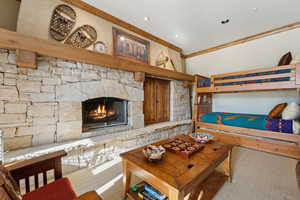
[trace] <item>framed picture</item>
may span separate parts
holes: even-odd
[[[144,63],[149,64],[150,50],[150,42],[149,42],[138,37],[116,28],[113,28],[113,34],[114,50],[114,55],[125,58]]]

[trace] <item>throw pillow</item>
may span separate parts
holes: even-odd
[[[296,134],[300,134],[300,122],[296,120],[293,120],[293,133]]]
[[[274,107],[270,112],[268,115],[268,117],[273,118],[280,118],[284,109],[287,107],[287,103],[281,103],[283,104],[279,104]]]
[[[292,60],[292,56],[291,52],[288,52],[288,53],[282,56],[279,62],[278,66],[287,65],[289,65],[290,64]]]
[[[298,104],[294,103],[291,103],[283,110],[282,115],[282,119],[287,120],[295,120],[299,118],[300,116],[300,106]]]

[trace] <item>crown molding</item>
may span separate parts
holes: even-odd
[[[298,28],[300,27],[300,22],[298,22],[291,24],[287,25],[277,28],[273,29],[257,34],[250,36],[237,40],[220,45],[210,48],[203,50],[197,51],[193,53],[188,54],[183,56],[185,59],[201,55],[216,51],[222,49],[229,47],[247,42],[265,37],[276,34],[286,31]]]

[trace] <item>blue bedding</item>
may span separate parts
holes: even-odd
[[[293,121],[291,120],[283,120],[279,118],[270,118],[266,115],[243,114],[239,113],[232,113],[214,112],[210,112],[199,116],[199,121],[203,122],[216,124],[220,124],[245,128],[249,128],[253,129],[264,130],[279,132],[288,133],[293,133]]]

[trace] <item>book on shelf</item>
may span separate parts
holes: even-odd
[[[143,200],[157,200],[157,199],[153,197],[144,190],[143,190],[139,192],[138,193],[138,197]]]
[[[145,183],[142,184],[137,187],[140,188],[136,191],[134,192],[137,192],[137,196],[139,197],[139,200],[168,200],[168,197],[160,192],[149,185]]]
[[[151,196],[158,200],[166,200],[168,199],[166,195],[163,194],[149,185],[147,184],[144,185],[144,190]]]

